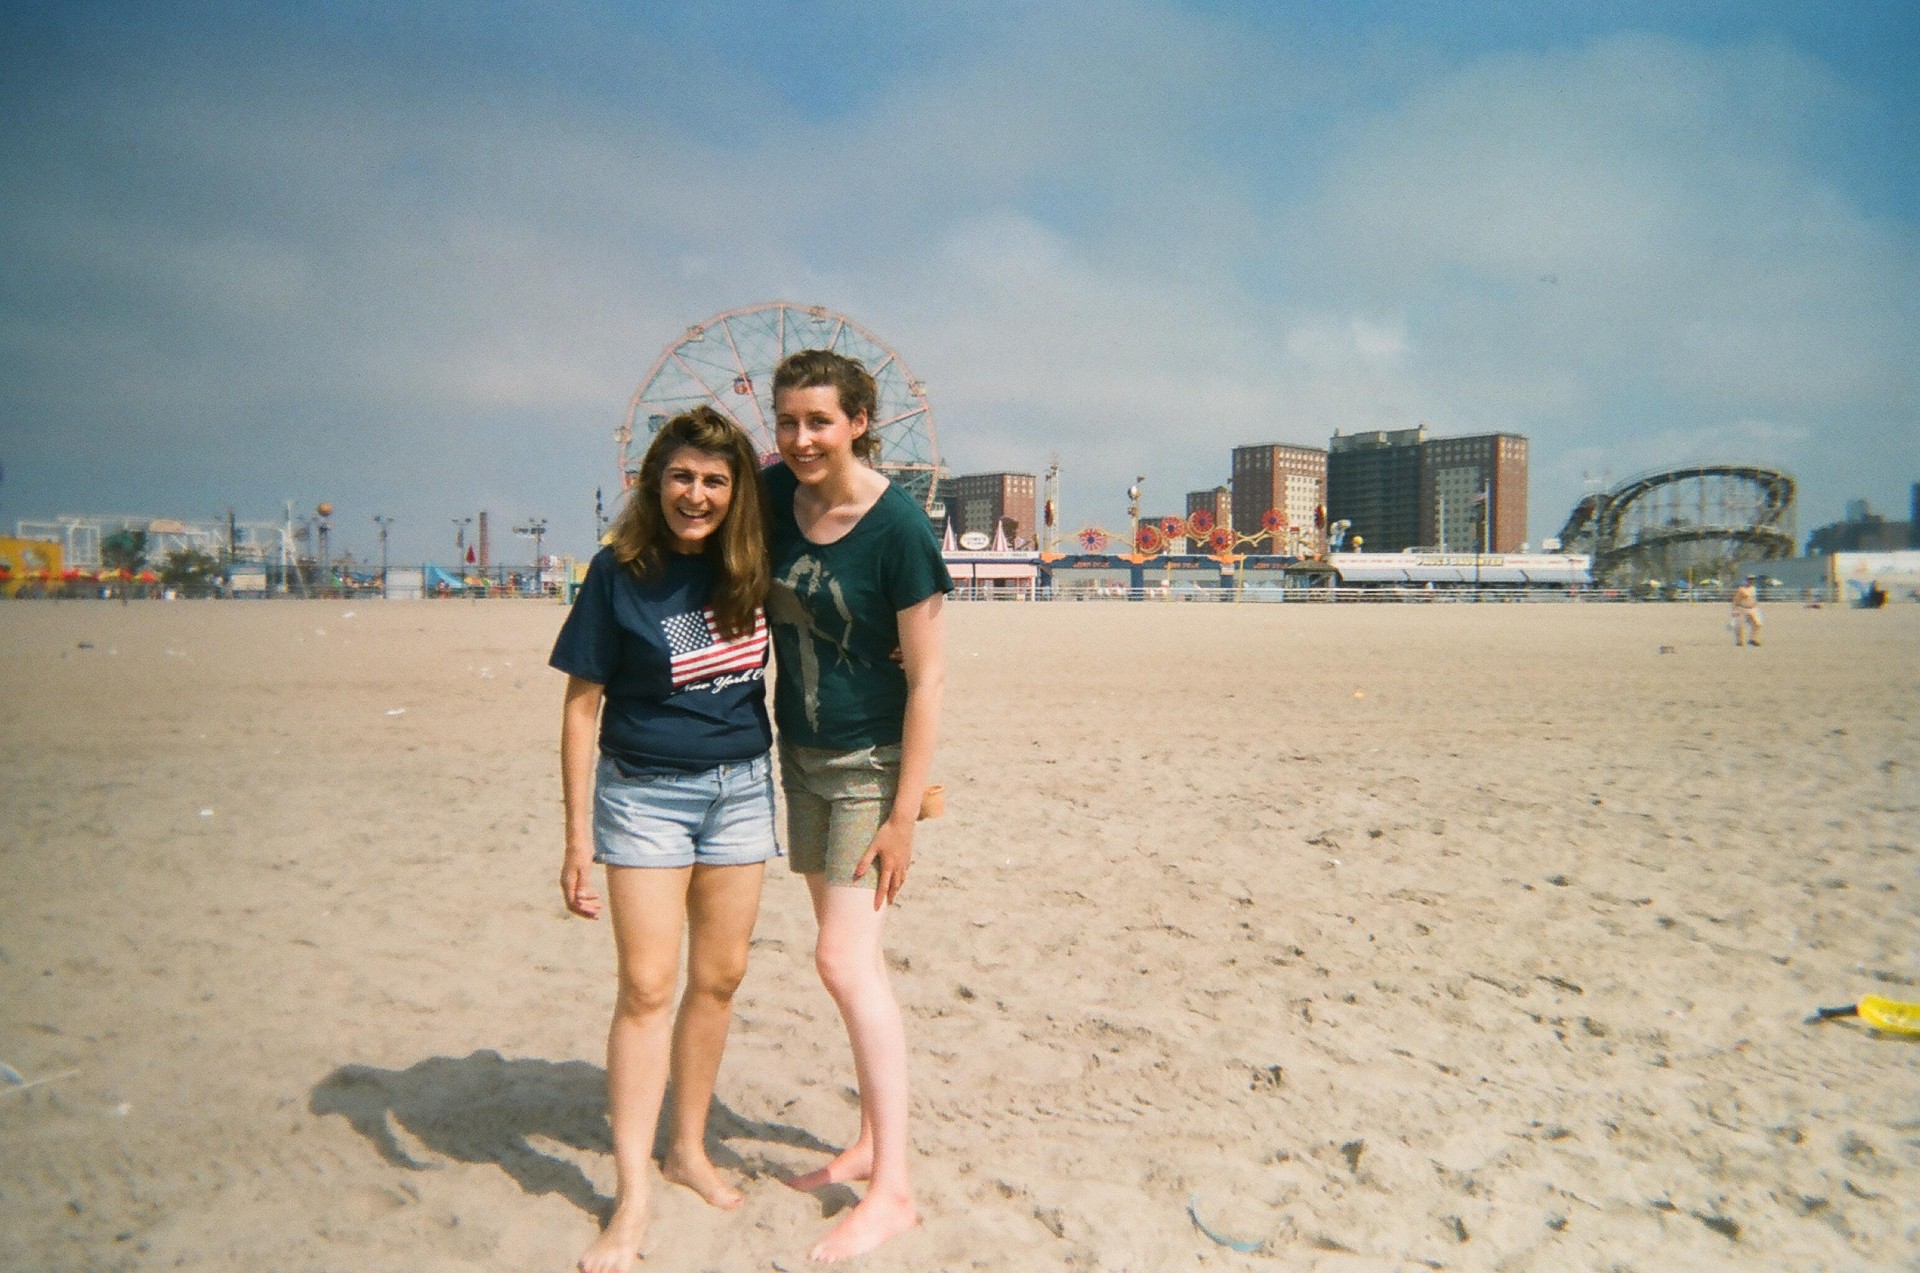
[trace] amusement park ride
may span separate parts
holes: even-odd
[[[897,352],[852,319],[821,307],[776,301],[725,311],[691,327],[657,359],[630,402],[626,417],[615,433],[620,471],[631,486],[649,438],[671,417],[704,402],[737,422],[754,442],[765,462],[775,458],[772,392],[773,372],[784,357],[803,350],[824,349],[858,359],[877,382],[878,404],[872,429],[881,444],[877,467],[931,513],[937,501],[941,467],[934,421],[925,384],[912,375]]]
[[[1773,469],[1733,464],[1704,464],[1641,475],[1583,498],[1572,511],[1560,535],[1565,551],[1591,554],[1594,581],[1611,586],[1728,570],[1734,562],[1788,558],[1793,555],[1796,484],[1791,476]]]
[[[1231,526],[1220,524],[1211,511],[1200,509],[1184,518],[1173,516],[1136,522],[1130,550],[1115,553],[1122,560],[1139,565],[1163,555],[1202,555],[1222,564],[1231,564],[1252,553],[1295,556],[1318,555],[1314,548],[1318,537],[1297,526],[1288,525],[1279,510],[1268,510],[1262,517],[1262,530],[1249,535],[1238,535]],[[1077,532],[1079,550],[1088,554],[1107,553],[1117,544],[1125,549],[1127,539],[1091,525]],[[1128,490],[1137,514],[1138,484]],[[1042,553],[1043,559],[1058,557],[1058,553]],[[1323,522],[1324,512],[1317,514],[1317,525]]]

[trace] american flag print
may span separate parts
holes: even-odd
[[[768,633],[764,611],[756,611],[754,626],[750,633],[730,639],[719,635],[713,610],[707,609],[700,612],[686,612],[661,621],[670,651],[672,686],[674,691],[730,673],[756,670],[765,663],[768,645]]]

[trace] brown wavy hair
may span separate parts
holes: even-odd
[[[874,378],[859,360],[827,350],[805,350],[785,357],[775,370],[772,391],[776,404],[780,393],[786,390],[831,386],[837,390],[841,409],[850,419],[866,414],[867,430],[852,441],[855,456],[870,463],[879,459],[880,441],[876,431],[877,386]]]
[[[609,532],[608,541],[616,559],[644,580],[657,576],[671,550],[672,536],[666,525],[661,499],[665,469],[674,455],[686,447],[727,461],[733,488],[728,511],[719,529],[706,541],[705,554],[717,569],[712,605],[717,627],[724,636],[737,637],[753,631],[756,612],[766,598],[771,580],[765,533],[764,497],[757,452],[740,426],[712,407],[703,404],[668,420],[656,433],[643,458],[636,481]]]

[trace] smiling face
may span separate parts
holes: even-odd
[[[812,387],[784,389],[776,396],[776,442],[781,457],[802,483],[812,485],[855,463],[854,441],[865,434],[869,423],[865,411],[850,419],[842,408],[839,391],[830,384]]]
[[[668,458],[662,472],[660,499],[665,524],[674,552],[689,554],[700,552],[724,522],[732,501],[734,485],[730,463],[724,456],[712,454],[693,447],[681,447]]]

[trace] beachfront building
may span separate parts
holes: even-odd
[[[1358,536],[1368,551],[1398,552],[1420,547],[1456,550],[1517,551],[1527,540],[1528,439],[1518,435],[1500,433],[1457,438],[1430,438],[1424,425],[1411,429],[1333,435],[1327,457],[1327,505],[1329,522],[1347,520],[1346,542],[1351,545]],[[1483,507],[1490,511],[1491,522],[1482,528]]]
[[[1422,456],[1428,438],[1424,425],[1412,429],[1344,434],[1337,432],[1330,440],[1327,461],[1327,505],[1329,522],[1347,520],[1346,543],[1361,542],[1369,552],[1399,552],[1431,543],[1421,520],[1423,471]]]
[[[1232,454],[1231,523],[1235,533],[1244,536],[1259,535],[1268,529],[1263,521],[1270,510],[1278,513],[1281,525],[1309,538],[1316,534],[1316,511],[1325,508],[1327,493],[1328,453],[1325,449],[1279,444],[1234,447]]]
[[[1457,438],[1427,439],[1421,445],[1420,521],[1425,545],[1453,551],[1517,552],[1527,539],[1528,439],[1519,435],[1498,433]],[[1490,519],[1483,528],[1482,515]]]
[[[941,487],[948,512],[949,524],[956,535],[976,532],[991,537],[1005,522],[1011,522],[1006,531],[1009,544],[1018,539],[1029,545],[1037,542],[1038,528],[1036,493],[1039,479],[1033,474],[999,472],[965,475],[945,480]]]

